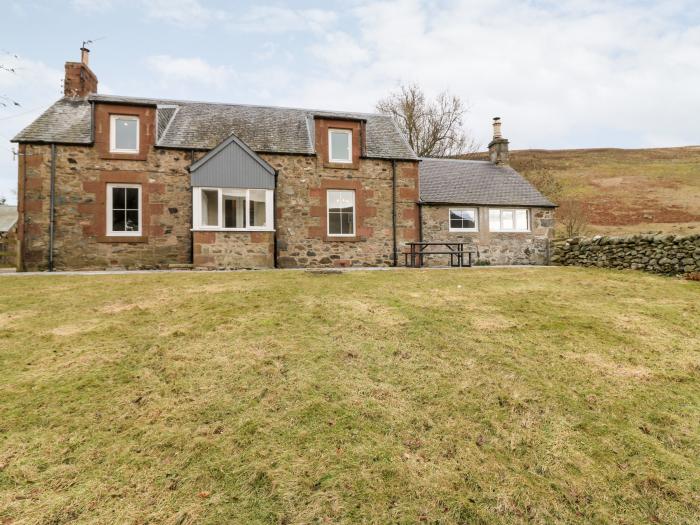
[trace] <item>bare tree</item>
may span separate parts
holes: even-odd
[[[589,220],[588,211],[583,202],[573,199],[566,199],[559,202],[559,207],[556,211],[556,219],[563,228],[567,238],[582,236],[588,234]]]
[[[403,133],[412,149],[421,157],[443,157],[471,153],[478,149],[478,145],[463,128],[463,119],[468,109],[458,96],[443,92],[432,101],[428,101],[422,89],[417,84],[402,85],[399,89],[377,103],[376,108],[380,113],[392,116]]]

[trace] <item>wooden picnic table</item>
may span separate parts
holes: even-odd
[[[461,241],[420,241],[418,242],[408,242],[409,252],[404,252],[405,258],[405,265],[410,267],[419,268],[424,265],[424,256],[429,255],[450,255],[450,265],[460,267],[467,266],[471,266],[471,256],[472,252],[464,249],[465,242]],[[436,251],[427,251],[428,248],[433,246],[444,246],[446,250]],[[467,254],[467,265],[464,264],[464,254]]]

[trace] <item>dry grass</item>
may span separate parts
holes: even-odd
[[[448,271],[359,272],[320,276],[286,272],[7,277],[0,281],[0,524],[119,523],[566,523],[694,523],[700,511],[700,284],[630,272],[551,268]]]

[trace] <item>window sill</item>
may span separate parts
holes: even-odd
[[[103,243],[148,243],[148,237],[143,235],[139,236],[127,236],[109,235],[106,235],[98,237],[98,242]]]
[[[325,235],[323,239],[326,242],[364,242],[367,240],[366,237],[356,236],[339,236]]]
[[[275,229],[268,229],[264,228],[258,229],[243,229],[221,228],[193,228],[189,231],[194,232],[215,232],[238,233],[248,233],[271,232],[275,232]]]
[[[451,229],[450,228],[449,233],[477,233],[480,231],[477,229]]]

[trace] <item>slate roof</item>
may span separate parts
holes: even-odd
[[[17,221],[18,215],[16,206],[4,205],[0,204],[0,232],[6,232],[10,230],[14,225]]]
[[[555,207],[555,205],[540,193],[524,178],[509,166],[496,165],[488,161],[472,161],[466,160],[422,158],[419,167],[420,189],[420,201],[427,203],[486,205]]]
[[[92,95],[81,99],[62,98],[14,138],[15,142],[52,142],[86,144],[91,143],[91,102],[157,106],[157,119],[158,139],[156,145],[160,147],[210,150],[234,133],[255,152],[306,154],[315,154],[314,117],[357,119],[366,121],[366,157],[373,158],[418,160],[397,128],[391,117],[375,114],[261,106],[211,103],[100,95]]]

